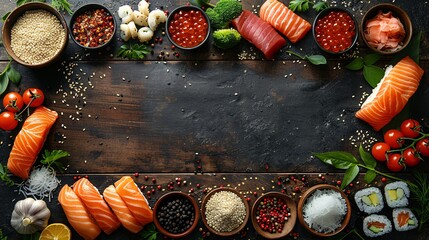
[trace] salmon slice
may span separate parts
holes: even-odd
[[[7,167],[10,172],[24,180],[28,178],[30,171],[40,152],[51,128],[58,117],[58,113],[45,107],[41,106],[36,109],[25,121],[22,128],[16,137],[16,138],[7,163]]]
[[[76,194],[81,200],[84,204],[86,208],[98,225],[106,234],[110,234],[120,227],[120,223],[118,219],[103,199],[98,190],[87,178],[81,178],[73,184],[73,190]]]
[[[114,183],[117,192],[128,208],[132,214],[137,220],[140,224],[145,225],[153,221],[153,213],[146,199],[137,186],[132,178],[128,176],[125,176],[120,179]]]
[[[270,25],[249,11],[244,10],[239,17],[235,18],[232,22],[233,25],[242,36],[244,38],[248,41],[254,45],[263,52],[264,56],[268,59],[272,59],[277,52],[284,46],[286,45],[286,40]]]
[[[307,21],[296,14],[292,11],[284,4],[277,0],[268,0],[261,6],[259,14],[261,19],[267,22],[276,29],[284,35],[293,43],[297,42],[304,37],[311,28],[311,24]]]
[[[132,214],[125,203],[121,198],[113,185],[108,186],[103,192],[104,199],[108,204],[109,205],[124,227],[133,233],[137,233],[141,231],[143,227]]]
[[[367,122],[377,131],[378,131],[391,121],[393,117],[399,113],[404,108],[410,97],[414,94],[417,89],[424,72],[422,68],[409,57],[407,56],[395,65],[390,71],[386,71],[384,78],[382,80],[373,91],[373,92],[363,104],[360,110],[354,115],[358,118]]]
[[[404,227],[402,226],[407,225],[410,218],[409,213],[407,212],[400,212],[397,216],[398,223],[400,227]]]
[[[368,224],[368,228],[372,226],[382,229],[384,229],[386,225],[385,223],[377,222],[371,222],[369,223]]]
[[[91,240],[96,239],[101,232],[101,230],[98,226],[94,221],[86,210],[84,205],[82,202],[72,189],[66,184],[61,190],[59,194],[58,199],[66,215],[67,219],[71,225],[76,231],[80,236],[86,240]]]

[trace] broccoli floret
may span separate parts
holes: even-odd
[[[240,41],[241,40],[241,36],[237,30],[233,29],[221,29],[213,32],[214,45],[219,48],[224,49],[228,49],[232,48],[237,45]]]
[[[230,22],[241,14],[242,10],[242,6],[241,3],[236,0],[219,0],[215,6],[211,10],[210,8],[206,10],[207,15],[208,15],[213,28],[216,29],[220,29],[228,27]]]

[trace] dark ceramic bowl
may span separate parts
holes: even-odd
[[[277,192],[268,192],[257,199],[254,204],[252,208],[251,215],[251,220],[254,227],[258,234],[268,239],[277,239],[285,237],[290,233],[295,225],[297,217],[297,209],[296,204],[293,199],[284,194]],[[278,199],[282,199],[287,205],[290,210],[289,212],[291,215],[286,222],[281,232],[270,233],[261,229],[257,222],[256,213],[257,215],[257,208],[260,203],[267,197],[275,197]]]
[[[313,23],[312,28],[312,34],[315,41],[318,47],[325,52],[332,54],[342,54],[348,51],[354,47],[357,41],[358,37],[358,24],[352,13],[346,9],[341,7],[329,7],[329,8],[322,10],[316,17]],[[354,23],[354,36],[352,36],[351,41],[351,45],[347,48],[341,51],[336,52],[332,50],[328,50],[323,47],[322,44],[317,41],[317,36],[316,29],[318,20],[319,20],[326,16],[332,12],[343,12],[350,16]]]
[[[156,227],[160,232],[163,235],[169,238],[182,238],[190,234],[196,227],[198,223],[199,219],[199,209],[198,205],[194,199],[195,198],[193,198],[187,194],[183,193],[184,192],[174,191],[176,192],[171,192],[166,194],[159,198],[157,202],[156,202],[153,210],[154,214],[154,223]],[[162,226],[158,220],[157,215],[159,209],[162,203],[167,200],[171,200],[174,199],[187,199],[193,205],[195,217],[192,226],[184,232],[178,234],[174,234],[169,232],[164,228]]]
[[[117,27],[116,24],[116,20],[114,16],[110,10],[104,6],[100,4],[90,3],[92,4],[87,4],[81,7],[75,11],[71,17],[69,25],[70,35],[72,40],[79,46],[85,49],[92,50],[96,50],[104,47],[108,45],[111,43],[115,36],[116,31]],[[77,18],[83,14],[88,11],[93,11],[98,9],[103,9],[108,15],[112,16],[113,27],[113,31],[111,37],[107,41],[102,44],[93,47],[82,45],[79,41],[75,39],[75,35],[73,32],[73,27]]]
[[[360,30],[363,41],[370,49],[381,54],[387,55],[396,53],[400,51],[406,47],[409,43],[411,39],[412,35],[412,24],[409,16],[404,10],[397,6],[392,4],[387,3],[383,3],[374,6],[369,9],[364,15],[360,26]],[[371,19],[375,17],[381,10],[383,13],[392,12],[393,17],[399,18],[404,27],[405,35],[402,42],[402,46],[396,49],[378,49],[370,45],[369,44],[364,34],[366,26],[366,22]]]
[[[48,4],[37,2],[31,2],[26,4],[25,4],[18,7],[11,12],[3,24],[2,33],[3,44],[7,52],[12,58],[15,61],[27,67],[32,68],[42,68],[50,65],[55,62],[59,60],[64,51],[67,46],[68,42],[68,30],[67,25],[62,15],[58,11]],[[11,44],[11,31],[18,18],[26,12],[32,10],[45,10],[49,12],[55,16],[60,22],[65,32],[63,43],[59,51],[49,60],[42,63],[36,64],[31,64],[24,61],[17,56],[12,49]]]
[[[166,33],[168,38],[170,42],[178,48],[186,50],[192,50],[198,48],[204,44],[208,40],[211,30],[209,18],[203,10],[197,7],[193,6],[182,6],[175,9],[171,12],[169,14],[166,23]],[[173,40],[173,33],[170,32],[169,28],[171,23],[174,19],[175,14],[181,12],[187,12],[189,11],[200,11],[205,19],[207,23],[207,31],[206,35],[202,41],[197,45],[192,47],[188,47],[180,45]]]

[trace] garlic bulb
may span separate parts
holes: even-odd
[[[12,227],[20,234],[31,234],[43,229],[47,226],[51,213],[46,204],[43,200],[35,200],[32,198],[26,198],[26,199],[18,201],[15,205],[14,209],[12,213],[11,222]]]

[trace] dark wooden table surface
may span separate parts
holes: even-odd
[[[236,187],[253,202],[257,198],[252,194],[283,190],[297,201],[301,195],[291,190],[297,185],[302,192],[314,184],[325,182],[333,184],[342,178],[342,173],[312,157],[312,153],[337,150],[348,151],[357,155],[357,145],[371,138],[381,139],[382,134],[374,131],[370,126],[354,117],[362,94],[372,90],[360,73],[343,69],[350,60],[349,56],[337,56],[325,54],[318,49],[310,32],[298,44],[288,44],[287,48],[305,54],[324,54],[329,62],[324,66],[314,66],[285,53],[286,48],[277,54],[274,61],[265,60],[259,51],[243,39],[238,48],[227,51],[217,49],[209,43],[195,51],[172,50],[169,40],[158,30],[155,35],[163,39],[143,61],[129,61],[115,57],[121,43],[117,32],[117,40],[101,51],[88,52],[81,49],[70,40],[62,61],[45,69],[33,70],[14,63],[14,67],[23,75],[20,87],[9,85],[9,90],[22,91],[29,87],[40,87],[46,94],[45,105],[61,114],[52,130],[44,147],[48,149],[62,149],[70,152],[67,171],[59,176],[62,184],[73,184],[73,176],[87,176],[101,191],[121,177],[139,172],[137,183],[150,189],[162,184],[163,188],[178,177],[187,181],[187,185],[174,188],[188,193],[193,187],[193,195],[198,201],[204,196],[203,189],[224,186]],[[392,1],[407,11],[411,18],[415,32],[423,31],[420,64],[425,71],[429,70],[428,0],[396,0]],[[22,238],[10,227],[9,221],[15,201],[25,198],[15,190],[0,183],[0,202],[2,206],[0,226],[10,239]],[[425,74],[411,104],[411,116],[428,125],[429,77]],[[359,22],[365,10],[381,1],[328,1],[332,4],[348,7]],[[0,162],[5,165],[17,130],[9,132],[0,131]],[[57,200],[58,189],[54,198],[48,205],[53,213],[50,222],[68,222]],[[414,231],[401,233],[395,231],[383,239],[427,239],[427,233]],[[151,9],[158,7],[170,11],[187,1],[151,0]],[[109,236],[101,235],[99,239],[141,239],[139,235],[133,235],[122,228]],[[348,229],[356,228],[361,232],[363,216],[353,204],[353,216]],[[123,4],[137,5],[137,1],[99,1],[92,1],[102,3],[114,12]],[[242,235],[228,239],[259,239],[250,223]],[[263,0],[242,0],[243,8],[250,10],[258,10]],[[305,177],[305,181],[277,185],[277,177]],[[299,239],[317,239],[303,229],[297,221],[294,231],[300,234]],[[2,1],[0,16],[15,8],[15,1]],[[7,65],[8,57],[4,48],[0,46],[0,69]],[[353,52],[361,56],[369,52],[360,40]],[[351,193],[365,186],[361,177],[348,189]],[[150,196],[151,206],[166,191],[157,191]],[[299,15],[312,22],[317,13],[310,11]],[[73,11],[87,2],[79,0],[71,0]],[[418,167],[428,174],[429,165],[426,161]],[[188,239],[199,239],[201,232],[197,230]],[[404,172],[404,177],[410,177],[415,168]],[[144,175],[155,178],[157,182],[145,181]],[[383,57],[382,62],[388,64],[392,57]],[[379,165],[379,170],[388,171],[385,166]],[[74,231],[72,239],[80,239]],[[381,185],[379,176],[374,184]],[[320,174],[326,177],[325,181],[320,180]],[[174,52],[180,53],[179,57],[172,56]],[[163,50],[164,56],[161,60],[159,56]],[[64,14],[68,22],[71,16]],[[220,239],[212,236],[207,239]]]

